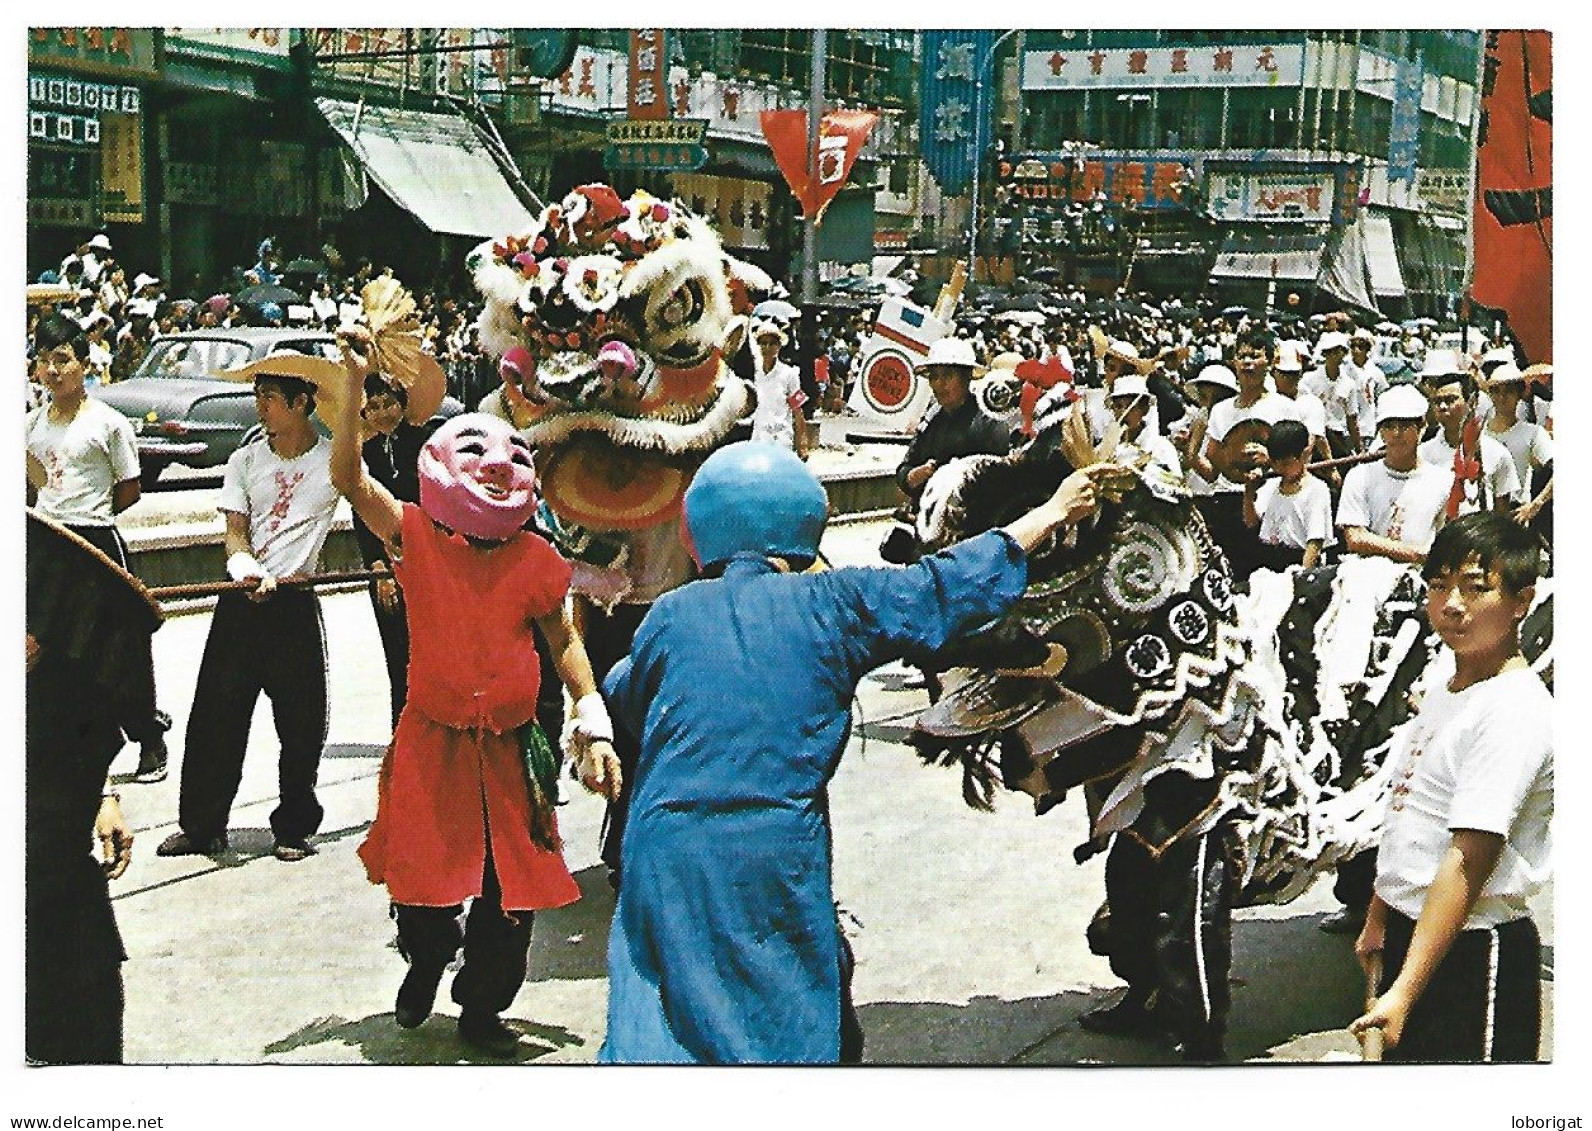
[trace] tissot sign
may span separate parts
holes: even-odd
[[[1139,48],[1078,48],[1025,52],[1023,64],[1022,85],[1025,90],[1065,89],[1093,87],[1260,86],[1299,86],[1303,80],[1304,50],[1303,45],[1257,45]]]

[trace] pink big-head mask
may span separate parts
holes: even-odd
[[[468,537],[493,541],[507,540],[530,519],[536,507],[535,482],[529,445],[504,420],[484,413],[464,413],[444,423],[424,446],[419,456],[420,506],[432,520]]]

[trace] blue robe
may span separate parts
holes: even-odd
[[[719,578],[691,583],[658,599],[635,635],[631,652],[609,675],[604,687],[612,713],[642,742],[623,845],[623,878],[610,938],[608,1030],[599,1060],[616,1063],[836,1063],[840,1052],[841,946],[832,893],[827,791],[849,735],[851,701],[862,676],[891,659],[925,656],[959,633],[981,626],[1007,611],[1025,589],[1028,565],[1020,547],[1004,532],[989,532],[904,568],[847,568],[819,574],[784,574],[761,556],[737,555]]]

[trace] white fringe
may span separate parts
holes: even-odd
[[[534,424],[520,433],[535,447],[554,446],[583,431],[604,435],[620,446],[657,451],[672,455],[706,450],[721,441],[745,412],[748,396],[745,383],[729,374],[720,395],[706,413],[695,421],[680,422],[658,417],[619,417],[607,412],[569,412]]]

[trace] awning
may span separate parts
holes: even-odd
[[[1318,283],[1321,289],[1363,310],[1378,311],[1372,288],[1368,257],[1366,232],[1360,218],[1356,222],[1335,229],[1329,241]]]
[[[389,196],[433,232],[483,238],[522,232],[530,227],[532,214],[514,193],[476,128],[461,117],[318,98],[315,102],[325,118],[359,158],[371,178]]]
[[[1360,220],[1364,227],[1366,242],[1366,253],[1372,288],[1376,296],[1397,298],[1405,296],[1406,290],[1396,249],[1391,218],[1385,213],[1369,209],[1361,209]]]
[[[1316,234],[1285,234],[1235,232],[1226,238],[1210,273],[1211,280],[1234,279],[1272,279],[1314,283],[1319,275],[1326,236]]]

